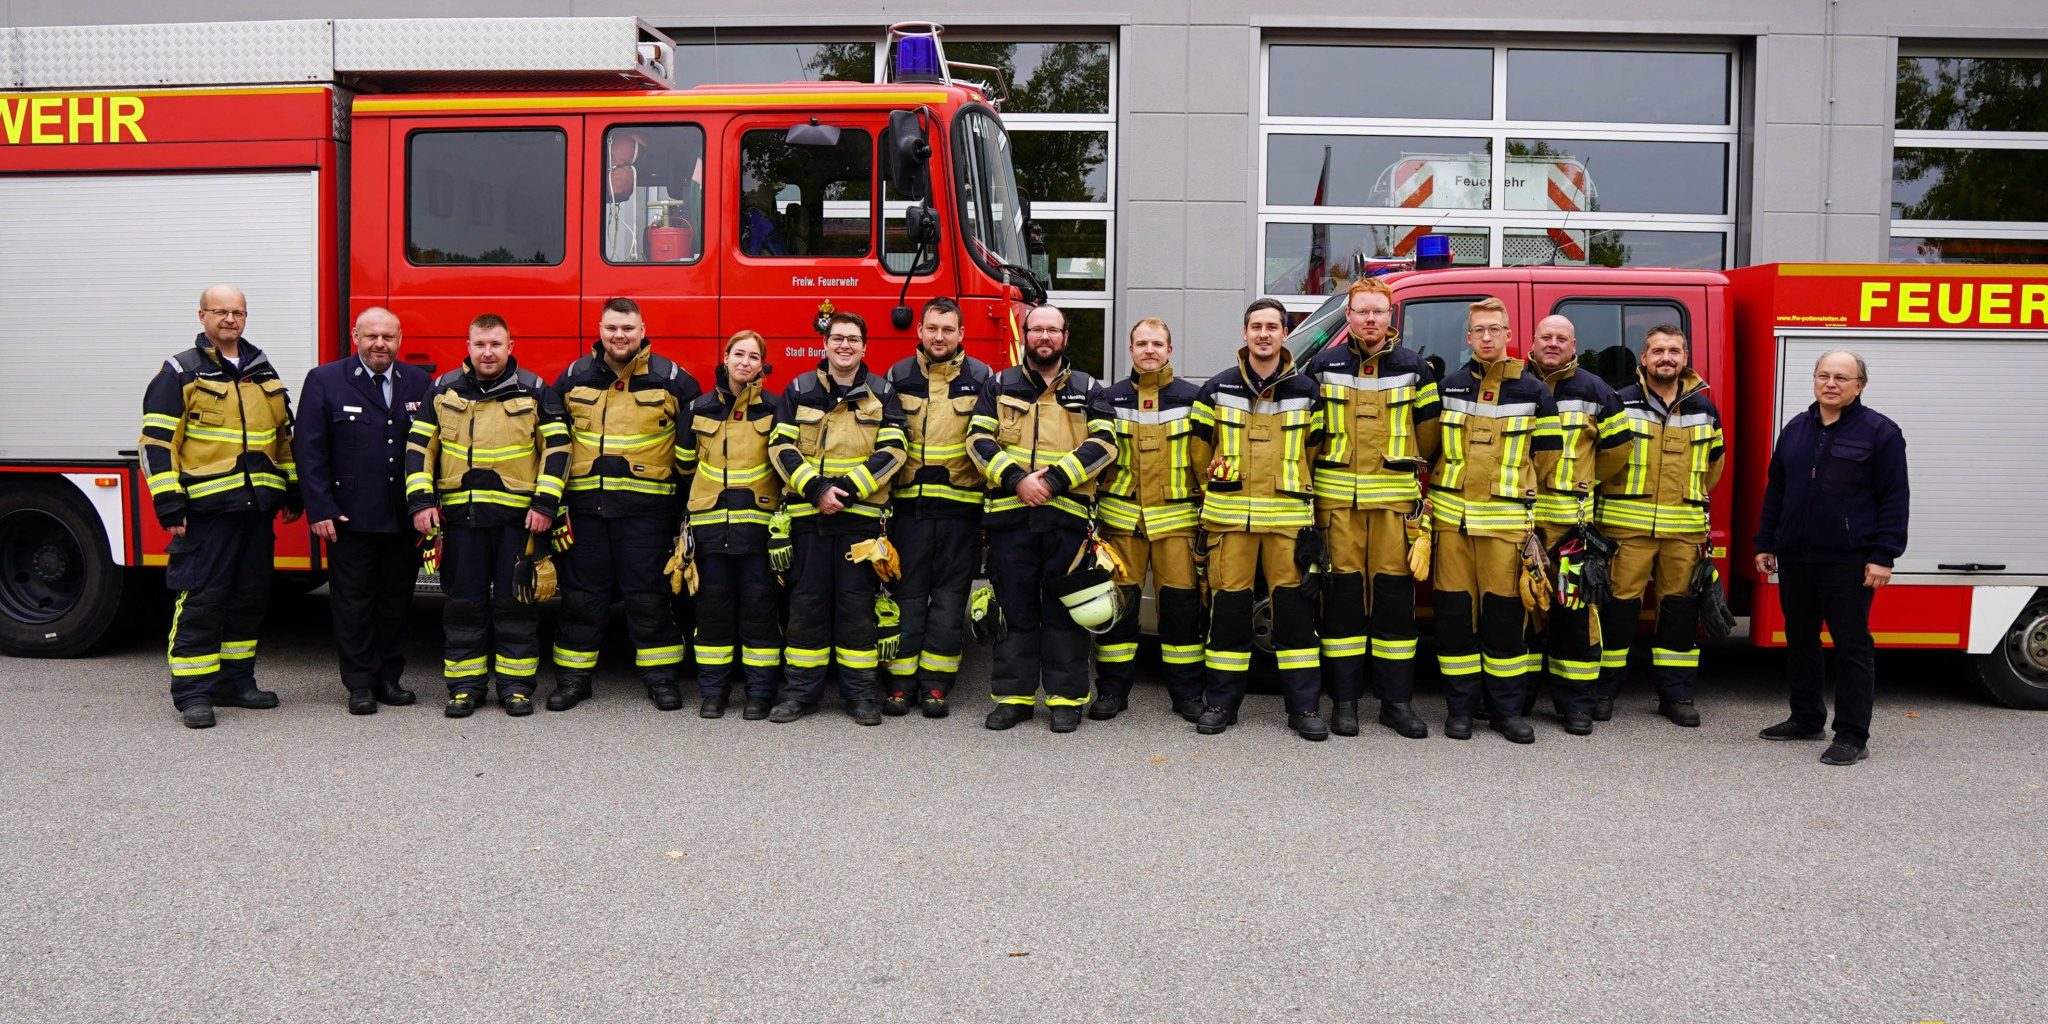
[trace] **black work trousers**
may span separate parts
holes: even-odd
[[[587,679],[597,664],[608,609],[615,596],[623,602],[636,665],[647,687],[675,683],[685,651],[669,583],[663,571],[677,535],[677,524],[660,515],[610,517],[572,514],[574,540],[567,552],[554,558],[561,576],[562,600],[552,654],[558,680]]]
[[[727,694],[738,675],[735,664],[742,666],[747,698],[775,698],[779,687],[783,644],[779,619],[779,592],[766,552],[741,554],[699,553],[696,557],[699,585],[696,597],[696,656],[699,690],[705,697]]]
[[[851,563],[845,557],[852,545],[869,537],[853,532],[824,533],[800,523],[793,535],[793,563],[787,578],[789,590],[788,627],[785,634],[783,700],[812,705],[820,703],[828,667],[835,671],[843,701],[880,699],[875,679],[877,663],[877,623],[874,604],[879,581],[870,563]]]
[[[417,535],[410,533],[359,533],[343,528],[335,541],[327,545],[330,604],[341,678],[349,692],[369,692],[375,683],[397,684],[403,674],[407,619],[411,609],[420,563]]]
[[[900,638],[896,656],[886,667],[890,678],[888,689],[898,692],[935,691],[943,696],[951,690],[961,662],[967,598],[980,556],[980,524],[978,515],[923,515],[914,513],[892,516],[888,533],[901,558],[902,576],[890,584],[890,593],[900,609]]]
[[[1834,739],[1858,746],[1867,746],[1874,699],[1874,643],[1868,621],[1875,590],[1863,586],[1864,568],[1861,564],[1780,562],[1780,601],[1785,621],[1788,678],[1792,720],[1819,730],[1828,717],[1823,688],[1825,673],[1820,633],[1825,624],[1836,651]]]
[[[488,527],[453,525],[444,527],[441,562],[441,585],[446,598],[444,610],[444,674],[450,694],[469,692],[482,698],[492,675],[496,676],[499,695],[532,694],[538,663],[537,609],[516,600],[515,563],[523,554],[530,535],[522,524]]]
[[[269,601],[274,542],[270,512],[242,511],[187,518],[185,535],[170,539],[165,584],[177,594],[168,653],[173,704],[180,709],[209,700],[215,686],[240,692],[254,687],[254,663],[258,633]]]
[[[1045,595],[1044,584],[1067,575],[1086,537],[1084,521],[1071,517],[1071,523],[1035,531],[1023,525],[989,531],[991,582],[1008,630],[995,651],[991,687],[995,702],[1034,706],[1042,688],[1049,706],[1081,706],[1088,703],[1090,638],[1055,598]]]

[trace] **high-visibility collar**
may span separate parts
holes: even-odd
[[[1350,333],[1347,328],[1345,336],[1350,348],[1362,363],[1380,358],[1399,344],[1398,332],[1390,329],[1380,346],[1371,352],[1366,351],[1363,342]]]
[[[951,380],[958,375],[964,365],[965,359],[964,346],[956,350],[950,358],[938,361],[933,361],[920,345],[915,354],[920,369],[928,380],[933,381]]]
[[[820,359],[816,371],[818,379],[828,396],[832,396],[838,401],[845,401],[857,398],[860,394],[869,390],[869,379],[870,373],[863,360],[855,366],[854,382],[849,385],[840,385],[832,373],[828,359]]]
[[[1261,380],[1251,367],[1249,346],[1241,346],[1237,355],[1237,363],[1242,377],[1247,387],[1262,393],[1272,389],[1294,374],[1295,369],[1291,352],[1283,346],[1279,350],[1279,362],[1271,378]]]
[[[519,374],[516,359],[508,356],[503,370],[496,377],[484,378],[479,376],[472,362],[465,357],[463,365],[463,373],[481,393],[487,396],[504,389],[517,386]]]
[[[1708,385],[1691,367],[1687,367],[1680,376],[1678,392],[1674,400],[1666,404],[1650,383],[1646,368],[1639,365],[1636,371],[1638,381],[1647,402],[1660,413],[1667,414],[1695,395],[1707,390]]]
[[[1556,370],[1545,373],[1531,361],[1529,365],[1539,378],[1554,391],[1564,382],[1572,377],[1578,368],[1576,360],[1569,360]]]
[[[646,374],[649,360],[652,354],[650,340],[643,338],[640,346],[628,364],[626,374],[614,373],[601,341],[593,342],[591,352],[595,365],[618,380]]]
[[[1131,378],[1135,386],[1142,389],[1160,389],[1171,383],[1175,379],[1172,366],[1169,362],[1155,370],[1147,371],[1133,371]]]
[[[1467,360],[1466,367],[1482,384],[1493,383],[1497,386],[1498,382],[1515,379],[1523,375],[1524,367],[1522,361],[1513,357],[1505,356],[1491,363],[1483,363],[1475,357]]]

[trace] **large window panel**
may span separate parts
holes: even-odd
[[[1890,240],[1889,261],[1905,263],[2048,264],[2048,238],[2000,238],[1922,237],[1895,235]]]
[[[1267,113],[1275,117],[1307,117],[1447,119],[1488,119],[1492,113],[1493,50],[1485,48],[1401,46],[1336,46],[1275,44],[1269,48]]]
[[[1110,185],[1108,170],[1109,134],[1103,131],[1015,130],[1011,136],[1018,183],[1033,203],[1105,203],[1109,201]]]
[[[762,83],[834,81],[870,82],[874,78],[874,42],[793,42],[752,41],[728,43],[679,43],[676,48],[675,77],[678,89],[708,84]]]
[[[612,128],[605,135],[604,224],[604,259],[614,263],[670,263],[693,262],[702,256],[704,132],[696,125],[637,125]]]
[[[1273,134],[1267,140],[1266,203],[1275,206],[1351,206],[1447,209],[1488,209],[1490,201],[1491,140],[1484,138]]]
[[[1030,243],[1033,268],[1048,280],[1053,291],[1103,292],[1108,288],[1108,223],[1102,220],[1034,218]]]
[[[560,265],[566,253],[566,135],[557,129],[420,131],[409,136],[407,175],[407,256],[414,264],[529,265]]]
[[[784,141],[784,129],[747,131],[742,137],[740,182],[741,250],[744,255],[762,257],[861,257],[871,249],[874,163],[871,137],[861,130],[845,129],[834,146],[797,146]]]
[[[1891,212],[1896,219],[2048,222],[2048,149],[1900,148],[1894,151]]]
[[[1508,55],[1507,118],[1528,121],[1724,125],[1729,123],[1731,56],[1724,53],[1542,49],[1510,49]]]
[[[1003,114],[1110,114],[1110,46],[1097,42],[962,42],[947,42],[946,53],[948,60],[992,66],[1002,70],[1009,85],[1009,99],[1003,106]],[[973,80],[975,71],[962,69],[957,75]]]
[[[1268,223],[1265,229],[1265,258],[1263,291],[1276,294],[1326,295],[1342,291],[1365,272],[1363,261],[1413,255],[1414,240],[1432,229],[1426,225],[1391,225]],[[1489,265],[1488,235],[1485,229],[1438,227],[1436,232],[1451,235],[1455,265]]]
[[[1720,143],[1612,141],[1539,139],[1509,140],[1505,208],[1512,210],[1541,210],[1644,213],[1722,214],[1727,211],[1728,148]]]
[[[1591,229],[1563,226],[1546,229],[1506,229],[1503,234],[1503,265],[1588,265],[1612,267],[1637,266],[1706,270],[1725,270],[1726,235],[1721,233],[1645,230]]]
[[[1903,56],[1899,57],[1895,125],[1899,130],[1996,132],[2048,132],[2048,57],[1953,57]]]

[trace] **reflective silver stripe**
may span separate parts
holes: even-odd
[[[1318,380],[1325,385],[1338,386],[1364,391],[1379,391],[1411,386],[1419,386],[1422,382],[1421,375],[1413,372],[1384,376],[1362,376],[1332,372],[1325,372],[1317,375]]]
[[[1567,413],[1581,413],[1591,416],[1595,416],[1602,410],[1599,402],[1575,399],[1561,399],[1556,402],[1560,414]]]
[[[1193,410],[1191,406],[1174,409],[1141,410],[1117,407],[1112,410],[1118,420],[1148,425],[1155,425],[1174,422],[1191,417]]]
[[[1661,426],[1675,428],[1686,428],[1709,425],[1714,422],[1711,415],[1704,413],[1687,414],[1667,419],[1651,410],[1633,407],[1624,410],[1629,418]]]
[[[1469,400],[1445,396],[1440,399],[1444,409],[1472,416],[1499,418],[1537,415],[1538,405],[1533,402],[1501,404],[1475,402]]]
[[[1314,407],[1315,398],[1293,398],[1271,401],[1260,399],[1247,399],[1218,391],[1212,398],[1216,405],[1245,411],[1252,414],[1269,415],[1277,412],[1306,411]]]

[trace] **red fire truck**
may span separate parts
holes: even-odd
[[[1692,341],[1692,357],[1724,419],[1730,465],[1710,503],[1712,546],[1751,644],[1782,647],[1785,633],[1773,582],[1754,574],[1753,530],[1759,518],[1770,450],[1779,427],[1811,403],[1810,373],[1819,354],[1844,347],[1861,353],[1870,366],[1869,402],[1900,423],[1908,441],[1912,508],[1909,547],[1873,606],[1871,626],[1880,647],[1947,649],[1974,654],[1980,680],[1993,698],[2010,706],[2048,708],[2048,483],[2040,448],[2048,433],[2048,407],[2029,397],[2048,381],[2048,267],[1859,264],[1770,264],[1726,272],[1570,267],[1460,268],[1390,273],[1402,342],[1442,368],[1463,361],[1466,304],[1491,295],[1507,303],[1516,334],[1511,353],[1526,356],[1535,321],[1554,312],[1571,318],[1578,332],[1581,364],[1618,388],[1635,380],[1637,351],[1649,326],[1676,322]],[[1299,324],[1288,344],[1300,356],[1342,337],[1344,296],[1338,295]]]
[[[915,345],[910,310],[934,294],[960,298],[972,354],[1006,365],[1023,303],[1043,298],[1025,250],[1025,211],[997,107],[1005,89],[997,70],[946,62],[935,25],[900,25],[889,31],[894,67],[876,83],[794,83],[673,89],[674,44],[634,18],[358,20],[8,29],[0,43],[0,112],[0,338],[12,368],[0,381],[0,652],[60,657],[85,651],[112,629],[126,602],[162,588],[147,572],[165,564],[165,546],[134,459],[143,387],[168,356],[193,342],[200,289],[223,281],[243,288],[251,304],[249,335],[295,388],[311,365],[347,354],[352,316],[378,304],[403,318],[406,358],[433,372],[460,365],[468,320],[490,310],[512,323],[522,364],[549,377],[591,344],[603,300],[625,294],[641,302],[656,347],[708,382],[721,339],[742,328],[763,332],[784,380],[822,355],[818,324],[835,309],[860,313],[870,326],[870,366],[885,367]],[[281,530],[276,565],[309,585],[319,577],[322,554],[302,525]]]

